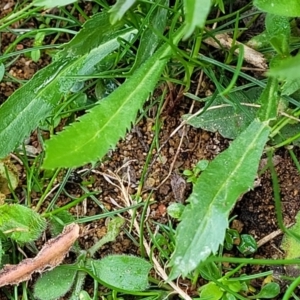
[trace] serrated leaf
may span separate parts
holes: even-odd
[[[42,275],[37,281],[34,287],[34,297],[41,300],[51,300],[58,299],[66,294],[71,288],[73,284],[77,271],[76,269],[70,269],[67,265],[63,266],[63,265],[57,267],[50,271]]]
[[[181,274],[185,276],[197,267],[200,262],[205,260],[211,253],[215,253],[224,240],[226,228],[228,227],[228,216],[232,208],[240,195],[244,193],[252,187],[256,174],[260,158],[269,135],[269,129],[267,125],[255,119],[241,135],[233,141],[229,148],[219,155],[210,163],[205,171],[200,176],[194,186],[192,194],[188,199],[189,205],[186,206],[182,216],[182,220],[177,229],[176,236],[176,247],[172,257],[170,265],[173,267],[169,278],[173,279],[177,277]]]
[[[295,17],[300,16],[300,2],[297,0],[281,1],[283,0],[271,0],[273,1],[267,0],[254,0],[253,4],[261,10],[265,11],[269,13],[290,17]]]
[[[137,0],[117,0],[116,4],[110,9],[110,20],[111,24],[114,24],[122,18],[125,13],[129,10],[136,1]]]
[[[64,6],[78,1],[76,0],[37,0],[33,1],[33,3],[34,6],[38,6],[46,8],[52,8],[58,6]]]
[[[110,255],[112,256],[107,256],[100,260],[92,260],[91,263],[93,267],[91,268],[96,271],[95,275],[101,280],[101,283],[111,288],[116,289],[120,291],[142,291],[148,288],[148,274],[151,268],[152,267],[150,263],[143,259],[138,257],[126,255]]]
[[[258,99],[255,97],[247,97],[247,94],[240,92],[235,92],[235,96],[240,102],[240,106],[234,107],[227,103],[223,101],[222,97],[218,96],[214,102],[213,106],[216,106],[216,109],[210,109],[206,111],[202,114],[191,119],[186,122],[190,125],[197,128],[201,128],[208,131],[214,132],[218,131],[222,136],[226,138],[233,139],[237,137],[251,122],[254,119],[257,112],[257,108],[246,105],[253,103]],[[190,114],[182,116],[185,120],[189,118]],[[252,95],[251,90],[249,94]],[[248,114],[246,116],[245,110]]]
[[[39,238],[46,227],[46,221],[39,214],[28,208],[22,205],[16,204],[9,205],[5,204],[0,206],[0,230],[6,234],[7,236],[16,241],[21,243],[25,243],[33,241]]]
[[[40,71],[26,84],[10,96],[0,108],[0,138],[2,147],[0,149],[0,158],[4,157],[18,145],[33,130],[38,126],[39,122],[49,116],[64,94],[69,93],[72,88],[77,81],[76,77],[71,79],[70,75],[85,75],[93,72],[93,67],[100,61],[119,46],[118,37],[129,41],[137,30],[131,29],[120,30],[116,31],[112,28],[109,41],[106,34],[103,41],[99,40],[98,45],[89,52],[84,55],[65,57],[61,57],[56,61]],[[99,32],[99,38],[103,37]],[[98,28],[93,29],[98,31]]]
[[[200,28],[204,27],[205,22],[211,7],[211,0],[185,0],[183,1],[185,16],[185,34],[183,38],[186,39],[192,34],[196,27],[200,27]]]
[[[138,110],[142,108],[144,102],[153,90],[171,53],[173,49],[167,44],[165,44],[137,70],[133,74],[128,80],[107,97],[101,101],[85,115],[69,126],[63,131],[46,142],[46,155],[43,167],[47,169],[51,169],[60,166],[69,167],[73,167],[77,166],[100,159],[107,153],[110,148],[115,146],[119,139],[124,136],[127,130],[135,120]],[[173,41],[175,43],[179,41],[182,31],[179,31]]]

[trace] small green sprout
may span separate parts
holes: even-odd
[[[192,182],[194,185],[196,181],[201,172],[204,171],[207,167],[209,163],[209,161],[207,160],[200,160],[192,170],[187,170],[189,169],[184,170],[183,174],[186,176],[187,176],[187,182]]]

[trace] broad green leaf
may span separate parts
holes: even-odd
[[[271,14],[267,14],[266,16],[265,23],[267,34],[268,41],[270,42],[273,47],[280,55],[285,56],[289,56],[289,43],[291,31],[290,22],[288,17],[280,16]]]
[[[118,37],[129,41],[136,30],[132,29],[120,30],[115,31],[112,27],[109,41],[106,36],[99,34],[98,46],[94,48],[89,52],[84,55],[61,57],[56,61],[40,71],[27,83],[8,98],[0,108],[0,138],[2,147],[0,149],[0,158],[4,157],[18,145],[33,130],[38,126],[39,122],[49,116],[64,94],[69,93],[72,88],[78,80],[69,76],[72,75],[83,75],[90,74],[96,64],[119,46]],[[102,36],[105,41],[101,41]],[[98,31],[98,28],[93,29]]]
[[[281,80],[292,80],[299,79],[300,58],[300,54],[297,55],[286,59],[285,59],[280,62],[275,66],[270,69],[267,73],[268,76],[275,77]]]
[[[137,0],[117,0],[116,4],[110,9],[110,20],[111,24],[114,24],[122,18],[125,13],[129,10],[136,1]]]
[[[46,222],[39,214],[28,208],[22,205],[16,204],[9,205],[5,204],[0,206],[0,230],[6,234],[10,238],[20,243],[25,243],[29,242],[34,241],[39,238],[46,227]]]
[[[205,22],[211,7],[211,0],[184,0],[183,2],[184,6],[185,18],[185,34],[183,38],[186,39],[192,34],[196,27],[200,27],[200,28],[204,27]]]
[[[70,57],[82,55],[86,55],[88,53],[94,48],[98,47],[100,42],[102,43],[111,39],[111,35],[115,32],[120,30],[124,25],[122,22],[118,22],[118,23],[114,25],[110,24],[109,19],[109,14],[105,12],[100,13],[95,15],[84,24],[82,29],[67,43],[63,45],[63,49],[56,54],[55,58],[57,59],[63,57]]]
[[[76,0],[34,0],[33,3],[34,6],[40,6],[46,8],[52,8],[58,6],[64,6],[78,1]]]
[[[297,91],[300,90],[300,77],[297,78],[293,80],[290,80],[285,82],[282,87],[281,95],[291,95]]]
[[[258,100],[255,98],[247,97],[247,94],[240,92],[236,92],[234,97],[240,101],[238,108],[226,103],[219,95],[214,102],[211,108],[206,111],[200,115],[192,118],[186,122],[190,125],[197,128],[201,128],[208,131],[214,132],[218,131],[223,137],[233,139],[237,137],[251,122],[255,117],[257,110],[258,109],[250,105]],[[183,116],[183,119],[187,120],[190,115],[189,114]],[[247,113],[246,115],[245,110]]]
[[[261,10],[265,11],[269,13],[290,17],[295,17],[300,16],[300,2],[297,0],[281,1],[283,0],[254,0],[253,4]]]
[[[57,267],[50,271],[42,275],[37,281],[34,287],[34,298],[42,300],[51,300],[58,299],[66,294],[71,288],[73,284],[77,271],[76,269],[70,269],[67,265],[63,266],[63,265]]]
[[[270,282],[262,287],[261,292],[260,290],[259,294],[255,295],[257,299],[273,299],[277,296],[278,296],[280,292],[280,288],[279,284],[274,282]]]
[[[224,292],[223,292],[221,288],[217,286],[214,282],[211,282],[207,284],[202,288],[200,295],[201,297],[201,299],[218,300],[222,298]]]
[[[278,105],[280,98],[278,91],[279,91],[279,86],[278,81],[276,78],[270,77],[268,80],[267,84],[260,97],[258,101],[261,105],[261,106],[258,112],[258,118],[262,121],[268,121],[276,118],[277,117],[277,113]]]
[[[224,240],[226,228],[228,227],[228,216],[239,196],[252,188],[258,167],[259,161],[269,134],[269,128],[265,122],[263,123],[255,119],[242,134],[233,141],[227,150],[218,155],[208,166],[206,170],[199,177],[188,200],[189,203],[185,209],[182,216],[182,220],[177,229],[176,236],[176,247],[170,262],[172,269],[170,277],[172,280],[181,274],[185,276],[194,269],[212,253],[216,253],[220,245]]]
[[[152,267],[150,263],[143,259],[138,257],[126,255],[110,255],[112,256],[107,256],[100,260],[95,260],[91,261],[92,266],[92,270],[95,270],[95,275],[100,279],[102,284],[114,289],[122,291],[142,291],[148,288],[148,274],[151,268]]]
[[[148,23],[152,25],[147,27],[143,32],[139,42],[139,47],[137,53],[135,62],[133,68],[133,70],[138,67],[151,56],[152,56],[162,39],[157,35],[157,32],[161,34],[164,32],[166,25],[167,18],[167,14],[168,10],[163,7],[169,7],[169,0],[159,0],[154,7],[154,10],[150,16]]]
[[[133,74],[129,79],[107,97],[99,102],[98,105],[93,108],[76,122],[65,128],[66,129],[46,142],[46,155],[43,168],[50,169],[61,166],[68,167],[73,167],[77,166],[100,159],[107,153],[110,148],[114,147],[120,138],[124,136],[127,130],[135,120],[138,110],[141,109],[148,96],[154,89],[168,59],[167,57],[172,53],[172,48],[167,44],[165,44],[137,70]],[[179,41],[182,35],[180,29],[173,41],[175,44]]]

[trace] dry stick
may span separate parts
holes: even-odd
[[[279,229],[275,231],[264,237],[257,242],[257,246],[260,247],[273,239],[279,235],[283,234],[283,232]],[[288,228],[294,225],[294,223],[290,224],[286,226]]]
[[[73,244],[79,236],[79,224],[72,223],[64,228],[63,232],[55,238],[49,240],[42,248],[35,258],[26,259],[16,265],[5,265],[3,269],[0,272],[0,286],[11,285],[19,284],[20,282],[25,281],[31,279],[32,274],[36,272],[43,273],[47,268],[47,272],[52,269],[61,263]]]
[[[236,41],[233,44],[233,39],[228,36],[228,34],[224,33],[223,34],[219,34],[215,35],[215,38],[211,38],[211,37],[204,40],[205,43],[219,49],[222,47],[229,49],[234,45],[243,45],[244,49],[244,59],[249,63],[259,68],[260,69],[265,70],[268,68],[266,60],[262,54],[255,50],[243,44]],[[237,55],[239,54],[239,49],[237,49],[233,52]],[[206,28],[208,32],[210,30]]]
[[[154,267],[158,275],[172,287],[177,294],[178,294],[186,300],[192,300],[192,298],[187,294],[178,286],[173,282],[172,281],[168,281],[168,276],[154,255],[153,254],[151,258],[154,264]],[[123,200],[126,206],[129,207],[132,205],[132,202],[129,195],[128,191],[123,184],[122,179],[116,174],[111,171],[109,172],[113,175],[109,175],[104,173],[101,174],[105,175],[104,178],[107,177],[113,179],[115,179],[119,184],[120,185],[112,184],[115,186],[120,190],[123,196]],[[143,244],[147,253],[147,254],[150,258],[151,252],[151,250],[145,238],[143,238]],[[133,223],[138,236],[140,236],[140,227],[136,219],[137,218],[135,218]],[[133,217],[134,213],[132,210],[128,210],[129,214]]]

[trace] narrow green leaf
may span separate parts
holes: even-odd
[[[278,105],[280,98],[278,92],[279,88],[278,81],[276,78],[270,77],[268,80],[267,85],[263,91],[258,101],[261,105],[261,106],[258,112],[258,118],[262,121],[268,121],[276,118],[277,117],[277,113]]]
[[[109,12],[111,13],[110,18],[111,25],[112,24],[114,24],[122,18],[125,13],[129,10],[136,1],[137,0],[117,0],[116,4],[111,8]]]
[[[102,284],[114,289],[122,291],[142,291],[148,288],[148,274],[151,268],[152,267],[150,263],[143,259],[138,257],[126,255],[110,255],[112,256],[107,256],[100,260],[95,260],[91,261],[92,266],[92,270],[96,271],[95,275],[100,279]]]
[[[16,241],[21,243],[25,243],[33,241],[39,238],[46,227],[46,222],[39,214],[28,208],[22,205],[17,204],[9,205],[5,204],[0,206],[0,231],[4,232],[7,236]]]
[[[138,67],[150,57],[153,55],[156,49],[161,41],[161,38],[157,34],[157,32],[163,34],[166,27],[167,15],[168,9],[163,7],[169,7],[169,0],[160,0],[156,2],[156,6],[150,17],[148,22],[152,25],[147,27],[143,32],[139,42],[139,47],[137,52],[136,59],[134,65],[132,69],[134,70]]]
[[[63,266],[63,265],[57,267],[50,271],[42,275],[37,281],[34,287],[34,298],[42,300],[51,300],[58,299],[66,294],[71,288],[73,284],[77,271],[76,269],[70,269],[67,265]]]
[[[2,147],[0,149],[0,158],[4,157],[16,147],[33,130],[38,126],[39,122],[49,116],[64,94],[69,93],[72,88],[78,79],[68,77],[71,75],[84,75],[89,74],[94,71],[93,67],[100,61],[119,46],[118,38],[122,38],[127,40],[131,39],[136,30],[132,29],[127,29],[114,32],[111,32],[110,40],[103,42],[99,41],[99,45],[84,55],[66,57],[62,57],[37,73],[32,79],[8,98],[0,108],[0,138]]]
[[[297,55],[283,60],[273,67],[267,72],[267,75],[270,76],[275,77],[282,80],[294,80],[299,78],[300,58],[300,54]]]
[[[244,193],[252,187],[256,174],[260,158],[269,135],[269,129],[267,125],[255,119],[242,134],[235,140],[232,143],[227,150],[220,154],[210,163],[205,171],[200,175],[188,200],[189,204],[185,209],[182,216],[182,220],[177,229],[176,238],[176,247],[170,264],[173,268],[170,277],[172,280],[181,274],[185,276],[197,267],[199,263],[207,258],[211,253],[215,253],[220,245],[224,240],[226,228],[228,227],[228,216],[232,208],[240,195]]]
[[[5,67],[3,63],[0,63],[0,82],[1,82],[4,76],[5,72]]]
[[[64,6],[78,1],[76,0],[37,0],[33,1],[33,3],[34,6],[38,6],[46,8],[52,8],[58,6]]]
[[[46,155],[43,167],[47,169],[55,168],[59,166],[70,167],[78,166],[101,158],[107,153],[110,148],[115,146],[119,139],[124,136],[127,130],[135,120],[138,110],[141,109],[150,92],[152,92],[155,86],[172,51],[172,48],[167,44],[165,44],[137,70],[133,74],[126,82],[104,99],[99,102],[98,105],[91,109],[89,113],[78,119],[79,122],[74,123],[69,126],[63,131],[46,142]],[[174,39],[175,43],[179,41],[182,31],[180,31]]]
[[[205,22],[211,7],[212,1],[210,0],[183,0],[185,15],[185,34],[183,38],[186,39],[192,34],[196,27],[200,27],[200,28],[204,27]]]
[[[109,19],[109,14],[106,12],[102,12],[95,15],[92,18],[85,22],[82,28],[74,37],[74,38],[67,43],[63,45],[63,49],[56,54],[55,58],[58,59],[62,57],[70,57],[82,55],[86,55],[88,53],[94,48],[98,47],[100,43],[103,43],[111,39],[112,34],[120,30],[124,25],[121,21],[114,25],[110,24]]]
[[[273,1],[267,0],[254,0],[254,5],[260,9],[269,13],[290,17],[295,17],[300,16],[300,2],[297,0],[281,1],[283,0],[271,0]]]

